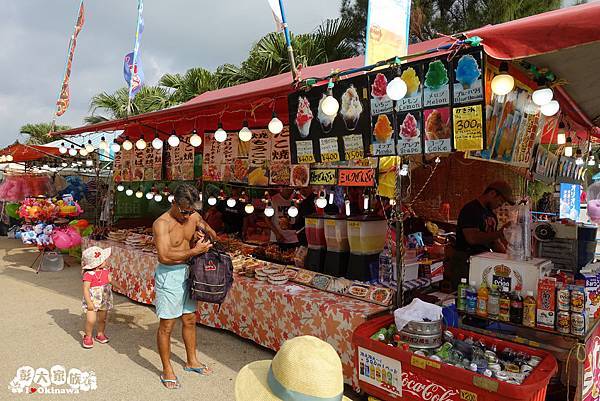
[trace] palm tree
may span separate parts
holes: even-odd
[[[189,69],[184,75],[178,74],[165,74],[160,78],[159,85],[167,88],[170,92],[171,98],[174,103],[183,103],[205,92],[218,89],[216,77],[214,73],[203,68],[199,67]]]
[[[42,145],[54,141],[56,138],[49,136],[49,132],[56,132],[70,129],[70,126],[62,125],[56,125],[55,124],[53,128],[53,123],[32,123],[21,126],[19,133],[29,135],[27,142],[27,144],[34,145]]]
[[[94,96],[90,103],[90,110],[92,114],[84,119],[85,122],[91,124],[114,119],[124,118],[130,115],[142,114],[163,109],[176,104],[167,89],[159,86],[144,86],[131,102],[131,109],[129,114],[127,110],[128,106],[128,96],[129,92],[127,87],[121,88],[111,94],[103,92]],[[101,115],[95,114],[99,110],[103,110],[105,114]]]

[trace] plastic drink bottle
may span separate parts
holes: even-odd
[[[487,286],[483,280],[477,294],[477,304],[476,315],[483,317],[487,317],[488,313],[487,308],[489,293]]]
[[[457,309],[461,311],[465,311],[466,309],[466,292],[468,287],[466,278],[461,278],[461,282],[458,286],[457,297]]]
[[[471,281],[469,286],[466,291],[466,309],[467,313],[473,314],[476,312],[477,302],[477,290],[475,286],[475,281]]]

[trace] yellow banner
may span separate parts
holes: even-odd
[[[453,108],[454,144],[456,151],[483,150],[483,125],[482,106],[478,104],[476,105]]]
[[[366,52],[365,65],[369,65],[374,64],[379,61],[389,59],[397,56],[400,57],[406,56],[408,51],[408,46],[411,0],[370,0],[368,5]]]

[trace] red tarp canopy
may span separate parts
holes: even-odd
[[[175,129],[177,133],[190,132],[194,127],[201,131],[216,131],[218,120],[222,121],[224,130],[239,130],[246,118],[251,128],[265,128],[274,109],[284,124],[288,123],[287,95],[293,92],[291,72],[279,75],[231,87],[204,93],[182,105],[168,109],[63,131],[56,135],[74,135],[89,132],[121,130],[133,138],[144,134],[148,138],[158,130],[163,137]],[[591,3],[559,10],[497,25],[486,26],[466,33],[470,36],[482,36],[486,53],[496,58],[505,59],[527,58],[600,41],[600,29],[596,26],[600,18],[600,3]],[[585,113],[580,108],[570,92],[568,83],[566,89],[558,88],[556,95],[564,112],[568,114],[572,120],[586,129],[592,129],[595,125],[592,121],[600,112],[600,103],[590,104]],[[346,70],[362,66],[364,61],[363,56],[304,68],[300,71],[302,78],[327,76],[333,69]],[[447,37],[409,45],[409,54],[415,54],[451,42]],[[595,72],[594,65],[587,64],[580,67]],[[578,75],[566,77],[559,75],[571,82],[578,79]],[[571,62],[565,58],[564,63]]]
[[[33,145],[25,145],[17,143],[7,147],[7,148],[0,150],[0,155],[13,155],[13,162],[23,162],[34,161],[49,157],[55,156],[59,157],[61,156],[58,148],[45,146]]]

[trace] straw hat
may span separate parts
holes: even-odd
[[[309,336],[302,336],[286,341],[272,361],[267,360],[250,363],[241,369],[237,376],[235,383],[235,401],[351,401],[343,395],[344,387],[341,359],[331,345],[315,337]]]
[[[104,249],[97,246],[93,246],[86,249],[82,254],[82,270],[92,270],[96,268],[102,264],[108,259],[111,254],[111,247]]]

